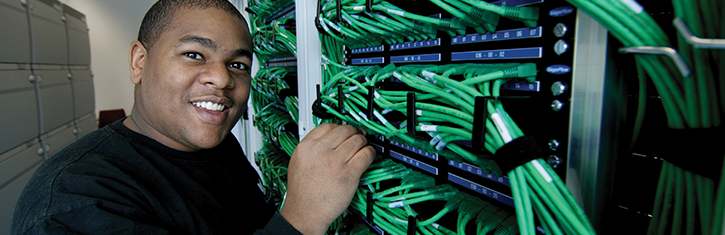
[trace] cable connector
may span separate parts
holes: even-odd
[[[495,32],[495,30],[501,16],[490,11],[485,11],[475,7],[471,7],[467,12],[478,24],[483,26],[487,31],[491,32]]]
[[[535,77],[537,74],[536,64],[532,63],[527,63],[512,67],[511,67],[503,69],[504,74],[504,78],[522,78]]]
[[[527,27],[531,28],[536,27],[539,16],[539,11],[538,7],[504,7],[505,9],[504,17],[523,22]]]
[[[471,216],[477,216],[480,211],[484,208],[491,204],[489,204],[476,197],[470,197],[468,198],[467,198],[463,201],[458,209],[459,213],[467,214]]]
[[[464,29],[465,31],[465,27],[466,27],[462,20],[454,18],[450,18],[452,19],[440,19],[440,23],[438,26],[438,28],[443,30],[454,29]]]
[[[519,228],[516,216],[510,216],[504,220],[495,229],[494,234],[508,235],[509,234],[518,234],[519,232]]]

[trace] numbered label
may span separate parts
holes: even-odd
[[[503,59],[512,59],[535,58],[542,58],[542,47],[533,47],[531,48],[508,49],[498,50],[475,51],[461,52],[455,52],[451,54],[451,60],[455,61],[468,60],[480,60]]]
[[[435,54],[427,54],[417,55],[395,56],[391,56],[390,60],[393,63],[417,62],[437,62],[441,60],[441,56],[440,52]]]
[[[485,33],[487,34],[472,34],[454,37],[451,40],[451,44],[455,44],[474,43],[491,41],[504,40],[508,40],[530,38],[538,38],[542,36],[542,26],[534,28],[526,28],[507,30]]]
[[[480,168],[476,166],[466,163],[460,162],[456,162],[452,160],[448,160],[448,165],[463,170],[481,177],[492,181],[497,182],[510,187],[509,180],[508,182],[508,177],[499,177],[491,173],[486,173]]]
[[[384,51],[384,46],[382,45],[380,46],[372,47],[360,48],[356,49],[352,49],[351,52],[353,54],[367,53],[376,52],[380,52]]]
[[[371,57],[373,58],[368,58],[352,59],[352,64],[356,65],[359,64],[378,64],[385,63],[385,58],[383,57]]]
[[[433,39],[420,41],[410,42],[406,42],[397,44],[393,44],[389,46],[391,51],[396,50],[401,50],[415,48],[431,47],[440,46],[441,44],[441,40],[442,39],[438,38],[437,39]]]

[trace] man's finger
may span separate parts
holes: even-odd
[[[320,146],[324,146],[329,149],[337,149],[343,143],[349,139],[352,135],[357,135],[359,131],[358,129],[348,125],[338,126],[327,132],[324,136],[319,138]]]
[[[326,133],[340,125],[338,125],[333,123],[324,123],[319,126],[316,127],[312,130],[304,137],[302,141],[307,140],[307,141],[314,140],[318,139],[326,134]]]
[[[354,134],[345,139],[340,145],[335,148],[336,151],[347,152],[353,152],[357,151],[362,148],[366,145],[368,144],[367,138],[364,136],[360,134]]]
[[[348,160],[347,165],[348,169],[352,170],[355,175],[359,177],[369,166],[373,161],[376,155],[376,150],[371,146],[366,146],[361,149]]]

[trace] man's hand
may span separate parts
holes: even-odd
[[[304,234],[324,234],[333,221],[344,212],[354,196],[361,175],[371,163],[376,154],[374,148],[367,145],[367,140],[360,130],[353,127],[326,123],[312,130],[298,145],[291,158],[288,169],[288,188],[285,202],[280,213],[290,224]]]

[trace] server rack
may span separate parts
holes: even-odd
[[[94,110],[95,106],[92,73],[90,67],[90,47],[85,15],[69,6],[53,0],[1,0],[0,5],[0,28],[3,53],[0,57],[0,96],[3,122],[0,126],[0,190],[0,234],[9,233],[12,214],[19,195],[32,174],[43,161],[67,145],[97,128]]]
[[[628,224],[635,227],[634,231],[644,232],[652,217],[652,208],[642,204],[650,203],[654,196],[658,169],[662,159],[651,148],[657,148],[657,136],[665,126],[661,117],[649,119],[642,134],[651,139],[630,151],[631,133],[636,96],[631,55],[622,55],[619,50],[622,46],[601,24],[587,14],[563,1],[501,1],[502,4],[531,4],[542,8],[541,28],[534,32],[536,39],[491,40],[495,34],[498,38],[525,33],[514,27],[504,29],[483,39],[481,34],[471,32],[453,37],[445,35],[434,39],[360,48],[346,49],[347,64],[411,64],[427,62],[440,64],[456,60],[467,62],[498,57],[502,51],[505,56],[512,55],[525,57],[512,60],[535,61],[540,72],[537,84],[513,83],[509,85],[520,91],[510,91],[511,96],[532,96],[537,98],[519,102],[524,99],[510,101],[517,108],[506,108],[512,116],[519,115],[527,123],[521,124],[540,138],[539,142],[547,151],[549,163],[558,164],[556,171],[573,194],[598,232],[607,234],[613,230],[608,224]],[[494,199],[505,198],[511,194],[506,186],[507,178],[482,174],[475,166],[463,162],[447,161],[436,154],[384,139],[369,138],[370,142],[382,154],[408,166],[435,176],[442,181],[453,183],[484,198]],[[299,95],[300,107],[313,107],[318,92],[314,89],[322,75],[319,64],[324,64],[318,54],[321,49],[314,27],[314,17],[319,6],[312,2],[296,2],[297,19],[298,37]],[[663,26],[672,20],[672,9],[653,2],[641,2]],[[314,116],[300,108],[299,131],[301,138],[315,126]],[[539,49],[542,55],[534,58],[526,58],[525,52],[508,49]],[[434,15],[432,8],[420,5],[425,3],[415,2],[416,13]],[[545,117],[524,117],[527,109],[535,109]],[[563,49],[562,39],[568,50],[555,57],[554,47]],[[563,23],[568,32],[561,37],[555,36],[562,28],[557,23]],[[663,116],[661,109],[649,107],[657,115]],[[463,40],[470,42],[474,39],[479,42],[460,45]],[[643,194],[631,195],[634,190],[641,190]],[[530,84],[535,91],[526,91]],[[510,203],[505,200],[497,200],[502,204]],[[552,108],[561,109],[553,113]]]

